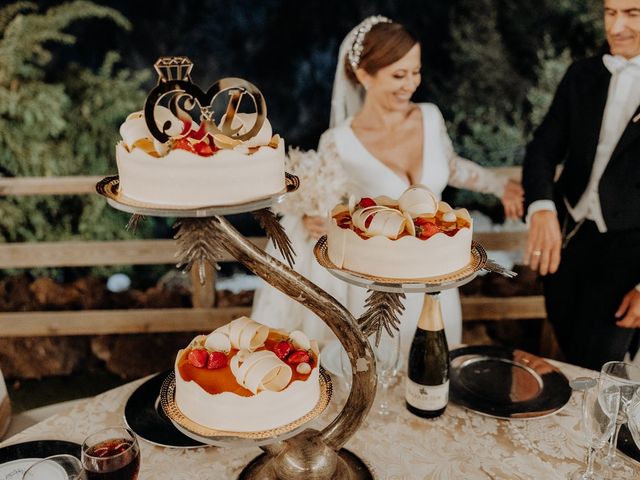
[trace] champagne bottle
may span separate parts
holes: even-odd
[[[426,418],[433,418],[441,415],[444,411],[448,402],[449,384],[449,351],[446,339],[439,300],[434,295],[426,294],[422,311],[420,315],[416,332],[410,348],[408,364],[408,374],[405,395],[407,409],[415,415]]]

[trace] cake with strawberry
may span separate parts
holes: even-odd
[[[319,352],[317,342],[311,340],[301,331],[286,332],[272,329],[247,317],[240,317],[208,334],[195,337],[187,348],[179,351],[175,363],[175,404],[184,415],[196,423],[215,430],[235,432],[254,432],[274,429],[291,423],[313,410],[320,398],[319,369]]]
[[[154,108],[154,118],[156,123],[169,138],[163,144],[152,136],[142,111],[131,113],[119,129],[122,139],[116,146],[116,156],[121,194],[130,199],[148,204],[181,208],[190,208],[243,203],[281,192],[285,187],[285,175],[284,170],[285,152],[284,141],[277,135],[273,135],[269,121],[265,118],[258,132],[251,138],[240,140],[220,133],[211,134],[206,127],[206,120],[196,124],[188,115],[175,116],[168,108],[159,105]],[[251,131],[257,114],[235,113],[231,127],[241,135]]]
[[[351,197],[348,205],[342,204],[335,207],[331,213],[327,237],[328,258],[339,268],[378,277],[396,279],[416,279],[441,276],[452,273],[467,266],[471,260],[472,220],[466,209],[454,209],[445,202],[441,201],[424,185],[414,185],[407,189],[397,200],[384,196],[373,198],[366,197],[359,199]]]

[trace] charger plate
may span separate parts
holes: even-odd
[[[487,254],[483,247],[476,241],[472,241],[469,263],[463,268],[445,275],[434,277],[412,278],[401,279],[397,278],[387,278],[369,275],[338,267],[331,260],[328,254],[327,237],[323,236],[319,239],[314,247],[314,254],[319,264],[339,279],[364,288],[394,292],[419,293],[427,293],[457,287],[465,284],[472,280],[485,266],[487,262]]]
[[[484,345],[458,348],[450,352],[450,400],[470,410],[493,417],[505,419],[526,419],[543,417],[555,413],[567,404],[573,392],[568,380],[562,372],[544,359],[520,350],[509,349],[498,346],[489,346]]]
[[[53,455],[68,454],[80,458],[81,446],[76,443],[59,440],[38,440],[10,445],[0,448],[0,480],[17,480],[21,479],[24,472],[33,464],[42,459]],[[54,480],[58,477],[52,476],[50,480]]]
[[[150,378],[140,385],[130,396],[125,404],[124,415],[124,422],[139,438],[154,445],[172,448],[198,448],[206,445],[185,435],[176,428],[164,412],[160,404],[160,393],[163,382],[172,370],[167,370]]]
[[[254,211],[267,208],[281,201],[285,195],[298,189],[300,183],[298,177],[285,172],[285,188],[271,195],[260,197],[244,203],[225,205],[214,205],[198,207],[185,207],[155,204],[143,202],[126,197],[120,189],[119,176],[107,176],[95,185],[97,193],[106,198],[109,205],[123,212],[148,216],[181,218],[186,217],[208,217],[218,215],[229,215]]]
[[[275,439],[282,440],[296,434],[309,422],[322,413],[329,404],[332,394],[332,383],[330,377],[321,366],[319,374],[320,390],[320,397],[315,407],[308,413],[302,417],[286,425],[274,429],[249,432],[238,432],[217,430],[206,427],[191,420],[182,413],[175,402],[175,377],[174,372],[170,373],[163,382],[160,394],[161,405],[164,411],[176,428],[188,436],[194,439],[210,445],[224,446],[239,445],[250,445],[257,446],[271,443]]]

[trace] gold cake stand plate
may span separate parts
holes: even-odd
[[[129,198],[120,189],[119,179],[118,175],[106,177],[96,184],[96,190],[98,194],[106,198],[109,205],[116,209],[127,213],[159,217],[191,218],[208,217],[219,215],[229,215],[254,211],[267,208],[282,201],[286,194],[297,190],[300,182],[297,176],[285,172],[285,188],[271,195],[260,197],[244,203],[225,205],[213,205],[197,207],[183,207],[172,205],[155,204],[143,202]]]
[[[336,277],[348,283],[371,290],[377,290],[395,293],[431,293],[464,285],[476,277],[480,270],[484,269],[488,262],[486,251],[478,242],[472,241],[469,263],[464,267],[448,274],[436,277],[412,278],[387,278],[374,276],[341,268],[335,265],[328,256],[327,237],[323,236],[319,239],[314,247],[314,255],[319,264]]]
[[[331,378],[321,367],[319,376],[320,388],[320,397],[314,408],[304,416],[286,425],[274,429],[249,432],[238,432],[217,430],[206,427],[191,420],[182,413],[175,402],[175,375],[172,371],[163,382],[160,393],[160,402],[164,411],[176,428],[189,437],[206,444],[223,447],[236,446],[257,446],[269,444],[275,441],[287,439],[294,436],[302,430],[308,422],[316,418],[325,410],[329,403],[332,395],[332,385]]]

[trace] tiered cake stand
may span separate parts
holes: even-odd
[[[407,293],[423,293],[431,296],[434,301],[439,302],[439,293],[444,290],[456,288],[469,282],[475,278],[481,270],[491,271],[512,278],[517,274],[502,267],[488,258],[485,249],[477,242],[473,241],[468,264],[459,270],[437,277],[405,279],[381,278],[340,268],[329,259],[326,236],[319,239],[314,248],[314,254],[319,264],[325,268],[337,278],[345,282],[368,290],[369,294],[365,304],[368,310],[356,321],[365,336],[376,335],[375,341],[378,345],[383,328],[392,336],[399,330],[400,314],[405,310],[402,301]]]
[[[134,224],[146,216],[178,217],[175,224],[179,265],[185,269],[198,268],[203,282],[206,263],[215,267],[226,251],[263,279],[319,316],[331,329],[349,354],[352,368],[352,389],[342,410],[334,420],[321,431],[305,428],[306,419],[283,430],[234,436],[232,432],[209,432],[180,419],[174,408],[171,395],[171,379],[163,386],[161,398],[167,414],[183,433],[206,443],[218,445],[258,445],[265,452],[252,461],[240,474],[240,479],[282,480],[305,479],[324,480],[335,479],[356,480],[373,478],[371,472],[357,456],[342,447],[359,428],[372,405],[376,388],[376,374],[375,357],[368,342],[348,310],[327,293],[283,263],[269,255],[244,238],[223,216],[229,214],[252,212],[260,221],[271,238],[291,265],[293,254],[289,241],[273,213],[267,208],[283,198],[288,192],[295,191],[299,184],[297,177],[286,174],[286,190],[275,195],[239,205],[214,206],[189,210],[140,203],[127,198],[120,193],[118,177],[107,177],[96,185],[97,192],[106,198],[111,207],[133,214],[130,224]],[[325,375],[320,385],[327,404],[331,394],[330,380]],[[325,407],[321,405],[315,409],[320,410]]]

